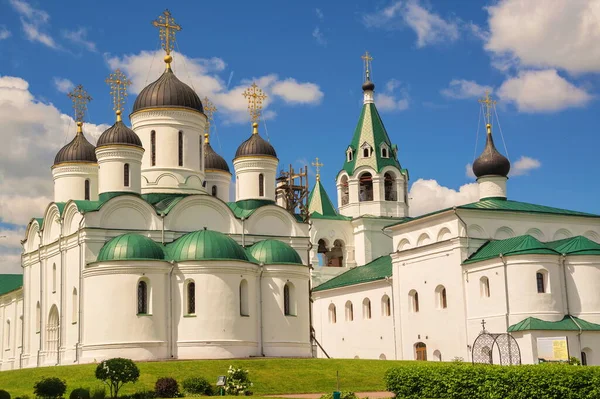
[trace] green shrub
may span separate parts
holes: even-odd
[[[91,399],[105,399],[106,395],[106,392],[104,387],[100,387],[92,390],[90,394]]]
[[[340,399],[358,399],[355,393],[353,392],[345,391],[341,391],[340,394]],[[323,395],[319,398],[322,399],[333,399],[333,393],[329,393],[327,394]]]
[[[158,379],[155,384],[155,391],[156,397],[163,398],[174,398],[179,396],[179,387],[177,382],[174,378],[168,377],[164,377]]]
[[[70,399],[90,399],[90,393],[89,389],[81,388],[76,388],[70,393],[69,398]]]
[[[226,394],[235,396],[240,395],[252,395],[252,392],[248,389],[253,386],[253,385],[248,376],[249,371],[241,368],[235,368],[232,366],[230,366],[227,372],[227,378],[224,389]]]
[[[208,381],[208,380],[202,377],[191,377],[193,378],[188,378],[183,381],[182,386],[185,392],[190,394],[211,396],[214,392],[212,385]]]
[[[131,382],[134,383],[138,380],[140,373],[138,367],[132,360],[123,358],[115,358],[111,359],[105,360],[98,364],[95,373],[96,378],[101,380],[109,386],[110,394],[110,398],[116,398],[123,384]]]
[[[49,378],[43,378],[39,381],[34,384],[34,393],[37,398],[50,399],[55,399],[62,398],[66,391],[67,387],[66,382],[56,377],[51,377]]]
[[[4,390],[0,389],[0,399],[11,399],[10,393]]]
[[[127,396],[128,399],[155,399],[156,395],[154,391],[141,391]]]

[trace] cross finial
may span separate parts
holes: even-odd
[[[251,86],[245,90],[242,94],[248,101],[248,109],[253,123],[253,127],[256,128],[252,133],[258,133],[257,126],[258,128],[258,121],[260,118],[263,102],[267,97],[261,89],[253,82]]]
[[[173,44],[175,40],[175,33],[182,29],[180,25],[176,24],[174,19],[171,15],[170,11],[167,9],[156,20],[152,21],[153,26],[159,28],[159,35],[161,40],[161,44],[166,53],[164,60],[167,64],[167,68],[170,68],[170,64],[172,61],[172,57],[170,54],[173,49]]]
[[[317,156],[314,163],[313,161],[312,163],[312,167],[313,165],[316,169],[316,180],[319,181],[320,179],[320,168],[325,165],[324,164],[319,162],[319,158]]]
[[[484,319],[482,319],[481,324],[482,326],[482,330],[485,331],[486,331],[485,327],[486,323]]]
[[[365,63],[365,66],[366,80],[370,80],[370,70],[371,62],[373,59],[369,53],[367,50],[363,56],[361,56],[361,59],[363,59]]]
[[[86,111],[87,111],[87,105],[92,99],[85,90],[82,85],[77,85],[71,92],[67,94],[73,103],[73,107],[75,116],[75,119],[77,123],[77,132],[80,133],[82,132],[82,127]]]
[[[213,116],[217,109],[213,103],[206,96],[202,102],[203,104],[204,113],[207,117],[207,122],[205,126],[205,135],[208,135],[210,132],[210,128],[213,120]]]
[[[488,126],[491,126],[491,116],[492,110],[496,103],[496,100],[492,100],[490,96],[490,90],[486,90],[485,93],[485,97],[481,99],[478,99],[479,103],[483,104],[485,108],[485,112],[486,122]]]
[[[111,91],[110,93],[113,98],[113,108],[116,113],[117,117],[117,121],[121,121],[121,114],[123,110],[125,104],[125,100],[127,96],[127,88],[131,83],[120,69],[116,69],[114,73],[111,73],[105,81],[110,87]]]

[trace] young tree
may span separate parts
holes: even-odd
[[[138,368],[132,360],[123,358],[115,358],[111,359],[105,360],[98,364],[95,374],[97,379],[102,380],[109,388],[111,398],[117,398],[119,391],[123,384],[130,382],[134,383],[138,380],[140,373]]]

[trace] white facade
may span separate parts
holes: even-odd
[[[144,149],[132,146],[120,145],[109,145],[96,149],[96,154],[98,161],[98,193],[121,192],[141,193],[141,165]]]
[[[92,163],[62,163],[52,168],[52,174],[54,182],[54,202],[66,202],[71,199],[76,200],[97,200],[98,196],[98,164]]]
[[[245,156],[236,158],[233,162],[236,176],[236,201],[251,199],[265,199],[275,201],[276,196],[275,191],[275,183],[278,161],[276,158],[269,156]]]

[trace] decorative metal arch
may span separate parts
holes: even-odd
[[[491,333],[485,330],[485,322],[482,321],[483,329],[475,340],[472,347],[472,360],[473,364],[494,364],[494,359],[497,358],[500,365],[521,365],[521,355],[519,345],[512,335],[505,333]]]

